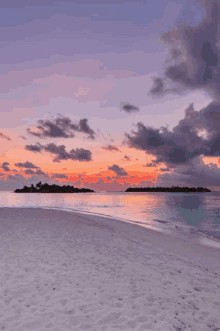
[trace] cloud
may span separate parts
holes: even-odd
[[[159,175],[157,184],[161,186],[179,185],[184,186],[188,185],[189,186],[201,186],[205,187],[210,186],[220,186],[220,168],[215,164],[205,165],[201,155],[193,160],[187,165],[181,165],[175,168],[171,173],[167,173]]]
[[[102,148],[102,149],[110,151],[119,151],[119,149],[115,146],[108,144],[110,145],[107,145],[103,147]]]
[[[205,89],[210,92],[213,98],[219,101],[220,83],[219,77],[220,73],[220,36],[219,32],[220,26],[220,6],[219,1],[203,1],[202,3],[206,8],[206,15],[200,23],[196,26],[190,26],[185,24],[181,25],[161,34],[161,42],[170,47],[170,54],[169,58],[165,63],[164,78],[154,78],[154,85],[150,92],[153,95],[159,95],[170,92],[180,93],[180,92],[188,89],[192,90],[197,89]],[[167,87],[170,83],[171,85]]]
[[[106,179],[111,180],[111,182],[104,182],[106,181],[102,178],[100,178],[95,182],[90,183],[85,181],[83,184],[84,187],[87,187],[92,189],[96,191],[124,191],[129,187],[131,187],[131,183],[124,180],[123,182],[119,182],[115,179],[113,180],[106,177]],[[132,184],[132,187],[149,186],[153,185],[154,184],[153,181],[145,181],[143,180],[136,184]],[[73,183],[76,185],[76,182]]]
[[[129,147],[134,147],[138,149],[144,150],[153,155],[157,157],[157,163],[164,162],[169,162],[180,163],[187,162],[190,157],[192,157],[192,153],[187,150],[185,146],[178,146],[175,142],[175,137],[167,137],[158,131],[160,130],[149,127],[147,127],[143,124],[139,122],[137,125],[139,131],[135,132],[133,130],[133,135],[126,134],[126,141]]]
[[[44,172],[40,169],[39,169],[35,171],[35,174],[41,176],[48,177],[48,174]]]
[[[10,141],[11,139],[11,138],[4,134],[0,132],[0,138],[5,139]]]
[[[28,161],[24,162],[26,163],[17,163],[13,164],[17,167],[24,168],[32,169],[35,169],[40,168],[36,166],[32,163]]]
[[[181,89],[180,87],[175,87],[174,83],[171,82],[172,87],[170,89],[170,84],[166,84],[166,81],[163,79],[159,77],[153,77],[153,86],[152,88],[148,94],[148,96],[153,95],[159,96],[159,97],[163,95],[171,92],[173,93],[177,93],[181,94],[182,92],[182,90],[186,90],[182,85]]]
[[[199,111],[195,111],[192,103],[185,111],[185,118],[179,121],[178,125],[170,132],[165,126],[159,129],[155,129],[151,127],[147,127],[141,122],[137,123],[137,132],[132,131],[132,134],[125,134],[126,137],[125,142],[130,146],[147,152],[153,155],[157,158],[153,163],[158,164],[156,163],[166,162],[169,166],[187,163],[190,160],[200,155],[209,156],[220,156],[220,102],[214,101]]]
[[[110,182],[106,183],[103,178],[100,178],[95,182],[90,183],[85,181],[83,186],[87,188],[90,188],[96,191],[125,191],[130,185],[130,183],[125,183],[127,182],[121,183],[117,182],[119,181],[114,180]]]
[[[64,145],[60,145],[58,146],[53,143],[48,144],[44,146],[38,143],[39,144],[33,145],[26,145],[24,149],[35,152],[42,152],[43,150],[53,154],[54,154],[58,155],[53,159],[53,162],[59,162],[62,160],[66,160],[71,159],[69,160],[87,161],[91,161],[92,159],[92,155],[91,151],[81,148],[72,149],[69,153],[66,151],[66,147]]]
[[[14,165],[20,168],[25,168],[24,173],[30,175],[40,175],[46,177],[48,177],[48,175],[32,163],[28,161],[24,163],[15,163]],[[7,172],[11,170],[8,166],[10,164],[7,162],[3,162],[1,166],[2,169]],[[16,171],[18,170],[14,169],[12,171],[16,173],[18,172]],[[17,178],[12,175],[11,179],[12,178]],[[31,169],[33,169],[38,169],[35,171]]]
[[[133,105],[128,102],[121,102],[120,104],[121,110],[123,110],[129,113],[137,111],[139,111],[139,108]]]
[[[108,170],[110,170],[116,173],[116,175],[120,177],[125,176],[129,175],[128,174],[123,168],[118,166],[119,165],[114,164],[114,165],[108,167]]]
[[[131,158],[126,155],[124,155],[124,159],[128,161],[131,161]]]
[[[35,152],[40,152],[42,151],[44,147],[39,143],[38,143],[34,145],[26,145],[25,148],[27,150]]]
[[[27,175],[31,174],[32,175],[36,173],[32,170],[30,169],[26,169],[28,170],[25,170],[25,174],[29,174]]]
[[[60,137],[67,138],[71,138],[75,137],[74,131],[75,132],[79,132],[86,133],[91,139],[95,139],[94,136],[95,132],[88,126],[88,120],[85,118],[80,120],[78,124],[76,124],[72,123],[71,119],[67,117],[61,117],[61,116],[53,120],[38,120],[38,124],[37,129],[41,132],[34,132],[29,128],[28,127],[27,132],[29,135],[33,135],[39,138],[48,138],[46,137],[56,138]]]
[[[32,175],[37,175],[45,177],[48,177],[48,174],[47,174],[37,167],[32,164],[28,162],[24,163],[19,163],[15,164],[16,166],[21,167],[27,168],[24,172],[25,174]],[[35,171],[31,169],[33,169],[38,169]],[[17,172],[17,170],[14,170],[14,172]]]
[[[148,163],[144,166],[149,167],[155,167],[155,165],[152,161],[152,163]]]
[[[27,140],[27,138],[23,136],[20,136],[18,137],[24,140]]]
[[[51,177],[56,178],[62,178],[60,179],[64,178],[66,179],[69,177],[67,175],[63,174],[53,174],[53,176]]]
[[[170,171],[170,168],[168,167],[164,168],[160,168],[160,171],[165,172]]]
[[[78,124],[77,130],[78,132],[82,132],[87,134],[91,137],[89,138],[95,139],[94,136],[95,132],[89,127],[87,123],[88,121],[88,119],[84,119],[86,118],[82,119],[79,122],[79,126]]]
[[[1,166],[2,169],[7,172],[11,170],[10,169],[9,166],[8,168],[9,162],[3,162]]]
[[[159,95],[164,93],[165,91],[164,87],[164,83],[162,79],[159,77],[153,77],[154,85],[150,92],[155,95]]]
[[[84,172],[80,174],[79,172],[78,176],[82,182],[84,179],[84,175],[86,175],[86,173]]]
[[[69,153],[65,151],[65,146],[63,145],[56,146],[54,143],[52,143],[45,146],[44,145],[44,150],[57,155],[55,159],[52,161],[56,162],[60,162],[62,160],[69,160],[67,159],[82,161],[91,161],[92,157],[92,155],[91,151],[82,148],[78,149],[72,149]]]
[[[21,188],[26,185],[26,186],[30,186],[33,183],[35,185],[40,181],[42,181],[42,179],[46,179],[47,183],[51,185],[54,184],[60,184],[60,182],[53,178],[50,178],[49,176],[39,169],[33,174],[29,173],[30,175],[28,178],[26,175],[26,177],[21,174],[17,174],[6,176],[3,177],[5,178],[0,178],[0,191],[13,191],[17,188]],[[32,169],[27,169],[30,170]]]

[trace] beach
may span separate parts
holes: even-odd
[[[209,246],[201,243],[207,239],[200,239],[191,234],[179,238],[133,224],[97,216],[71,212],[36,208],[6,208],[0,208],[0,249],[1,253],[0,264],[1,275],[0,280],[0,330],[10,330],[23,331],[27,330],[76,331],[89,330],[93,331],[142,330],[176,331],[191,330],[195,331],[220,330],[220,316],[219,312],[220,302],[220,245],[209,242]]]

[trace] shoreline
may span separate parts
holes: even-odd
[[[13,330],[45,330],[51,327],[53,331],[88,330],[94,331],[119,330],[144,330],[174,331],[178,329],[196,331],[220,328],[219,306],[220,288],[219,284],[220,268],[220,250],[214,247],[202,245],[192,233],[187,237],[175,237],[137,225],[90,214],[39,208],[20,208],[0,207],[0,246],[3,253],[0,259],[1,269],[1,299],[0,326]]]
[[[120,217],[113,217],[115,216],[100,213],[90,212],[85,210],[81,211],[81,210],[68,209],[52,206],[38,207],[34,206],[28,207],[8,207],[4,206],[4,207],[0,206],[0,209],[3,208],[34,209],[51,210],[63,212],[67,212],[73,214],[79,214],[104,218],[121,222],[128,224],[136,225],[142,228],[145,228],[153,231],[160,232],[163,234],[167,234],[173,236],[184,239],[185,235],[190,237],[197,241],[200,241],[200,244],[213,247],[220,249],[220,238],[216,236],[216,237],[212,235],[202,231],[199,229],[193,229],[193,231],[188,227],[184,225],[178,225],[174,228],[159,227],[150,225],[139,221],[133,221],[126,218]],[[154,221],[160,224],[167,223],[167,221],[155,220]]]

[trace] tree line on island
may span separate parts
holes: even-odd
[[[151,187],[131,188],[131,187],[126,190],[125,192],[182,192],[186,193],[195,192],[212,192],[209,189],[201,187],[183,187],[173,186],[171,187]]]
[[[75,188],[74,186],[66,185],[60,186],[55,184],[51,185],[47,184],[48,183],[43,184],[40,182],[36,184],[36,188],[32,183],[30,187],[25,186],[21,189],[15,189],[14,193],[88,193],[95,192],[91,189],[81,188]],[[195,192],[212,192],[209,189],[201,187],[183,187],[174,186],[170,187],[142,187],[138,188],[138,187],[134,188],[130,187],[124,192],[182,192],[186,193]]]
[[[25,186],[21,189],[17,189],[13,192],[18,193],[85,193],[94,192],[93,190],[84,188],[76,188],[73,186],[67,185],[60,186],[55,184],[51,185],[47,184],[48,183],[43,184],[40,182],[36,184],[36,188],[32,183],[30,187]]]

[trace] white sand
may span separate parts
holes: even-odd
[[[215,247],[202,245],[193,236],[180,239],[138,226],[100,217],[67,212],[38,209],[0,208],[0,330],[13,330],[20,331],[31,330],[74,331],[89,330],[93,331],[142,330],[180,331],[187,330],[199,331],[220,330],[220,250]]]

